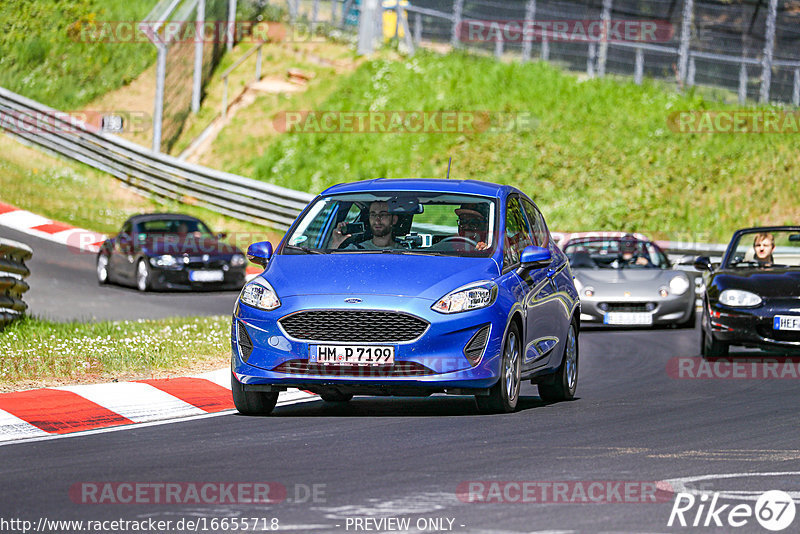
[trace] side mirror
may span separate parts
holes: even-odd
[[[273,249],[271,243],[267,241],[252,243],[248,248],[247,253],[247,258],[252,262],[265,267],[273,253]]]
[[[520,271],[524,271],[546,267],[552,262],[552,255],[549,249],[532,245],[526,247],[523,251],[520,260]]]
[[[698,256],[694,261],[694,268],[700,271],[711,271],[712,269],[710,258],[706,256]]]

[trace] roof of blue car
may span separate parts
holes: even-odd
[[[382,178],[335,185],[323,191],[321,195],[329,195],[360,192],[379,191],[422,191],[448,193],[459,193],[497,197],[503,189],[514,190],[513,187],[475,180],[429,179],[390,179]]]

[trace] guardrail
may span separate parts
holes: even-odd
[[[15,241],[0,238],[0,326],[5,324],[23,315],[28,305],[22,301],[22,294],[29,290],[29,286],[23,279],[31,273],[24,262],[31,258],[33,253],[32,249],[26,245]]]
[[[116,177],[140,194],[202,206],[225,215],[282,229],[288,228],[298,214],[314,196],[306,193],[185,162],[177,158],[152,151],[115,135],[102,132],[58,111],[0,87],[0,116],[11,120],[0,120],[0,127],[16,138],[62,156],[79,161]]]

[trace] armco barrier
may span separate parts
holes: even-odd
[[[275,228],[286,229],[314,195],[281,187],[185,162],[171,156],[154,152],[114,135],[100,132],[53,109],[0,87],[0,118],[0,127],[18,139],[91,166],[114,176],[141,194],[204,206],[216,212],[244,220],[266,224]]]
[[[141,194],[205,206],[213,211],[244,220],[268,224],[275,228],[286,229],[314,195],[269,184],[259,181],[185,162],[177,158],[152,151],[114,135],[99,132],[51,108],[0,87],[0,119],[7,117],[12,120],[0,120],[0,127],[24,142],[89,165],[114,176]],[[685,254],[721,256],[726,245],[677,242],[657,242],[673,258]]]
[[[29,286],[23,279],[31,273],[24,262],[32,257],[33,250],[26,245],[15,241],[0,238],[0,326],[1,326],[22,315],[28,307],[22,300],[22,294],[28,290]]]

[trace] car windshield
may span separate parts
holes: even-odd
[[[174,234],[181,235],[193,235],[199,237],[212,235],[211,231],[202,221],[191,219],[168,219],[156,219],[141,221],[137,224],[137,230],[139,234],[150,235],[170,235]]]
[[[286,239],[282,254],[385,252],[401,254],[413,254],[487,257],[494,251],[496,244],[496,207],[494,199],[463,194],[420,192],[375,192],[346,194],[320,198],[311,206]]]
[[[738,269],[745,268],[760,268],[775,267],[800,268],[800,230],[776,230],[764,231],[754,230],[739,235],[729,248],[731,252],[727,258],[726,268]]]
[[[664,253],[652,242],[643,240],[622,238],[618,239],[601,238],[599,239],[581,239],[570,241],[565,245],[564,250],[569,259],[572,268],[598,269],[670,269],[670,264]]]

